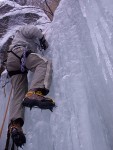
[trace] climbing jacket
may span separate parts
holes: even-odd
[[[32,50],[32,52],[37,53],[39,49],[40,50],[42,47],[41,48],[42,42],[40,44],[40,40],[43,41],[44,44],[44,41],[47,49],[48,45],[48,44],[46,40],[42,40],[45,39],[40,29],[39,30],[36,26],[32,25],[25,25],[21,27],[16,31],[14,38],[10,47],[10,49],[13,49],[16,45],[20,45],[28,48],[28,50]]]

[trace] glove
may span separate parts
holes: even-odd
[[[46,50],[48,47],[48,43],[45,38],[44,35],[40,40],[40,44],[42,49]]]

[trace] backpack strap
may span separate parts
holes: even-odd
[[[8,51],[9,54],[10,52],[14,55],[20,60],[21,60],[21,57],[20,57],[15,53],[11,50],[12,51]]]

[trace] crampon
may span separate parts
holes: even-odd
[[[47,109],[48,109],[53,112],[53,108],[56,107],[55,103],[52,99],[44,97],[44,99],[40,100],[31,99],[27,98],[25,98],[22,104],[24,107],[29,107],[31,110],[34,106],[34,108]]]

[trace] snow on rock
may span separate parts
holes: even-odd
[[[40,28],[44,29],[44,25],[45,27],[46,23],[50,23],[50,21],[46,14],[38,7],[30,6],[22,6],[16,3],[17,2],[7,1],[3,1],[5,2],[1,2],[0,5],[1,6],[0,9],[0,46],[2,50],[4,45],[4,44],[8,44],[6,43],[10,36],[12,36],[17,29],[22,25],[27,24],[34,24],[38,26],[38,24]],[[40,25],[43,24],[43,26]]]

